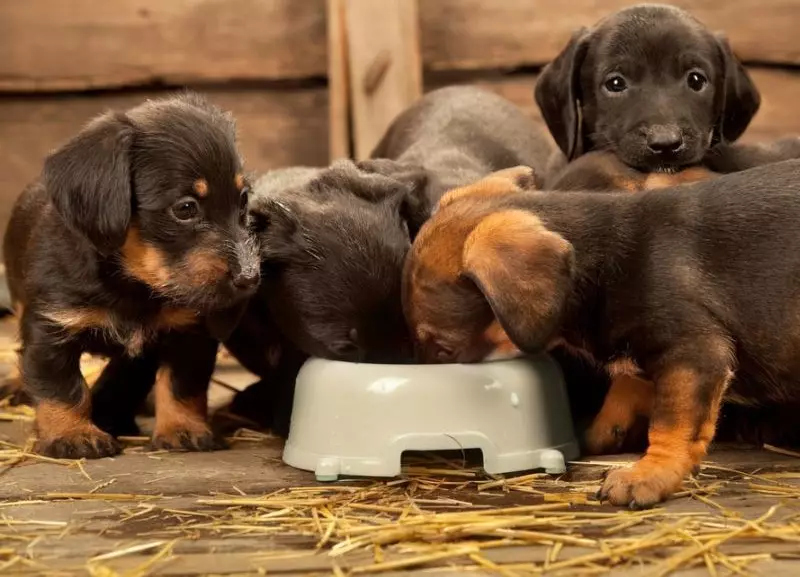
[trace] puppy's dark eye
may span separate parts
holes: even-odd
[[[239,204],[239,208],[241,212],[245,212],[247,210],[248,206],[248,202],[249,198],[246,190],[244,190],[240,195]]]
[[[708,83],[708,79],[701,73],[696,71],[692,71],[687,76],[687,83],[690,89],[696,92],[700,92],[705,88]]]
[[[174,204],[171,209],[173,216],[180,221],[190,221],[196,219],[199,213],[199,204],[194,198],[183,198]]]
[[[625,91],[628,87],[626,80],[622,76],[618,75],[613,75],[606,79],[604,83],[604,87],[608,92],[615,93],[620,93]]]

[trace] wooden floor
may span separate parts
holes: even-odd
[[[136,441],[120,457],[88,462],[45,461],[23,451],[30,433],[30,412],[0,406],[0,574],[29,575],[311,575],[384,574],[481,575],[588,574],[650,575],[669,574],[674,566],[681,575],[800,574],[800,458],[772,450],[718,447],[696,479],[686,484],[686,491],[657,510],[645,512],[624,511],[592,500],[609,464],[634,459],[628,454],[572,465],[568,474],[558,478],[530,474],[514,479],[488,479],[480,470],[432,456],[414,460],[401,479],[385,481],[359,479],[321,485],[310,474],[287,467],[281,461],[281,440],[263,434],[243,433],[230,450],[204,454],[147,453]],[[234,366],[221,366],[216,377],[238,389],[247,384],[251,377]],[[229,388],[216,386],[212,395],[215,406],[225,402]]]

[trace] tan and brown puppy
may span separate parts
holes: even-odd
[[[542,351],[563,342],[612,370],[650,380],[655,384],[647,452],[633,467],[610,472],[598,496],[619,505],[650,506],[670,496],[705,455],[713,437],[723,395],[733,402],[796,402],[800,397],[800,334],[797,330],[796,280],[800,277],[800,237],[794,225],[800,218],[800,161],[788,161],[691,185],[638,194],[552,193],[523,191],[518,182],[531,180],[525,168],[494,176],[444,197],[440,208],[422,228],[406,261],[403,290],[404,308],[421,360],[433,362],[473,362],[497,356]]]

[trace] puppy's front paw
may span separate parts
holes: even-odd
[[[622,468],[611,470],[607,475],[597,496],[600,501],[607,501],[617,506],[627,505],[633,509],[640,509],[649,508],[666,499],[681,488],[683,480],[689,472],[688,468],[681,465],[677,460],[672,462],[644,457],[629,468]]]
[[[227,445],[224,440],[214,435],[208,427],[204,425],[189,427],[175,427],[168,429],[156,430],[150,445],[154,450],[205,452],[226,449]]]
[[[38,439],[34,446],[34,451],[39,454],[53,458],[70,459],[94,459],[113,456],[121,453],[121,446],[112,436],[104,432],[92,424],[78,431],[52,438],[47,437]]]

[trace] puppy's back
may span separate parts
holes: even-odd
[[[30,245],[37,227],[42,225],[41,221],[47,209],[48,201],[45,187],[37,180],[25,188],[14,204],[8,226],[3,239],[3,251],[7,274],[7,280],[12,304],[24,299],[24,279]]]
[[[371,155],[374,158],[386,158],[423,166],[437,175],[452,175],[448,186],[459,186],[481,177],[490,172],[519,165],[530,166],[541,175],[554,148],[545,128],[531,119],[519,108],[509,101],[489,91],[473,86],[452,86],[432,91],[397,117]]]

